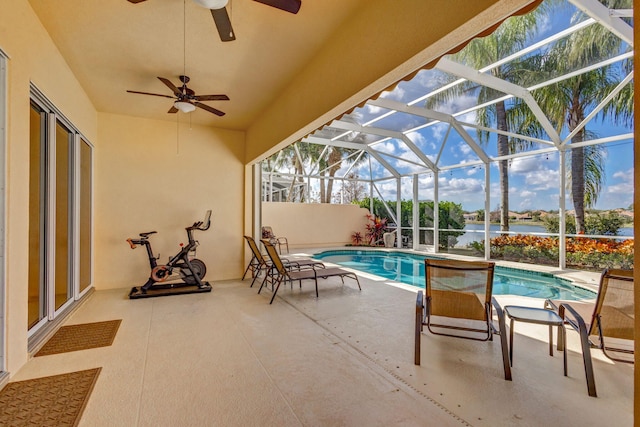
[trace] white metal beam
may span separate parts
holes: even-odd
[[[568,0],[573,4],[589,16],[597,20],[605,27],[631,46],[633,46],[633,28],[622,19],[611,14],[609,9],[597,0]]]
[[[482,73],[470,67],[455,62],[443,57],[437,63],[436,68],[442,71],[458,76],[466,78],[468,80],[520,98],[526,103],[552,141],[558,146],[561,142],[560,137],[551,123],[527,89],[488,74]]]
[[[381,136],[402,140],[407,146],[424,164],[422,165],[430,169],[435,169],[436,167],[430,159],[402,132],[393,131],[381,128],[377,128],[368,126],[361,126],[353,123],[341,121],[333,121],[330,127],[335,127],[339,129],[354,131]]]

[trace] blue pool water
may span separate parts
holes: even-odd
[[[315,254],[314,258],[337,264],[346,267],[384,277],[398,282],[422,288],[425,286],[425,271],[424,262],[425,256],[399,252],[389,252],[358,250],[332,250]],[[558,278],[550,274],[502,267],[497,266],[494,273],[494,281],[493,294],[498,295],[514,295],[538,298],[577,300],[595,298],[596,293],[573,285],[571,281]]]

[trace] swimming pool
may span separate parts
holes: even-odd
[[[314,258],[334,263],[346,267],[380,276],[409,285],[424,288],[425,284],[425,273],[424,260],[427,256],[401,252],[360,250],[332,250],[315,254]],[[572,300],[591,299],[596,297],[596,293],[574,285],[569,280],[558,278],[550,274],[496,266],[494,274],[494,281],[493,294],[498,295],[512,295],[541,298]]]

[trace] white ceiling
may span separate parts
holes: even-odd
[[[243,130],[250,126],[260,112],[275,100],[291,79],[307,63],[330,36],[365,0],[302,0],[302,6],[297,16],[251,0],[231,0],[227,7],[237,40],[224,43],[220,41],[210,11],[199,6],[191,0],[149,0],[135,5],[125,0],[29,0],[31,5],[98,111],[165,120],[176,120],[176,115],[167,113],[172,104],[172,99],[127,93],[131,90],[171,95],[171,90],[158,80],[157,76],[166,77],[179,87],[178,76],[185,72],[192,79],[188,86],[198,94],[227,94],[230,101],[208,101],[204,103],[227,113],[220,117],[199,109],[190,116],[192,122],[224,128]],[[180,120],[186,120],[183,113],[178,113]]]

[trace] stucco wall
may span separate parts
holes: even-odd
[[[359,231],[364,235],[367,214],[369,210],[353,205],[316,204],[264,202],[262,206],[262,224],[271,226],[275,234],[287,238],[290,248],[298,248],[343,246],[351,242],[352,232]]]
[[[6,303],[4,307],[6,311],[6,366],[9,372],[14,372],[27,361],[27,309],[29,206],[29,146],[30,82],[34,83],[92,143],[96,143],[97,125],[97,114],[93,105],[42,26],[26,0],[3,1],[0,16],[0,48],[8,55],[7,68],[7,87],[8,103],[7,107],[6,152],[6,207]]]
[[[95,267],[95,285],[97,289],[130,287],[143,284],[149,276],[147,252],[141,246],[132,251],[125,240],[130,237],[137,237],[140,232],[157,231],[151,238],[153,249],[161,254],[160,262],[164,263],[179,251],[179,242],[186,242],[185,227],[203,218],[207,209],[212,209],[212,225],[208,231],[195,231],[195,237],[200,243],[196,256],[207,264],[206,279],[217,280],[236,278],[242,274],[242,246],[244,195],[244,167],[241,161],[244,154],[244,133],[188,124],[188,119],[181,117],[182,123],[169,122],[99,113],[99,139],[101,143],[96,156],[95,227],[96,254]]]

